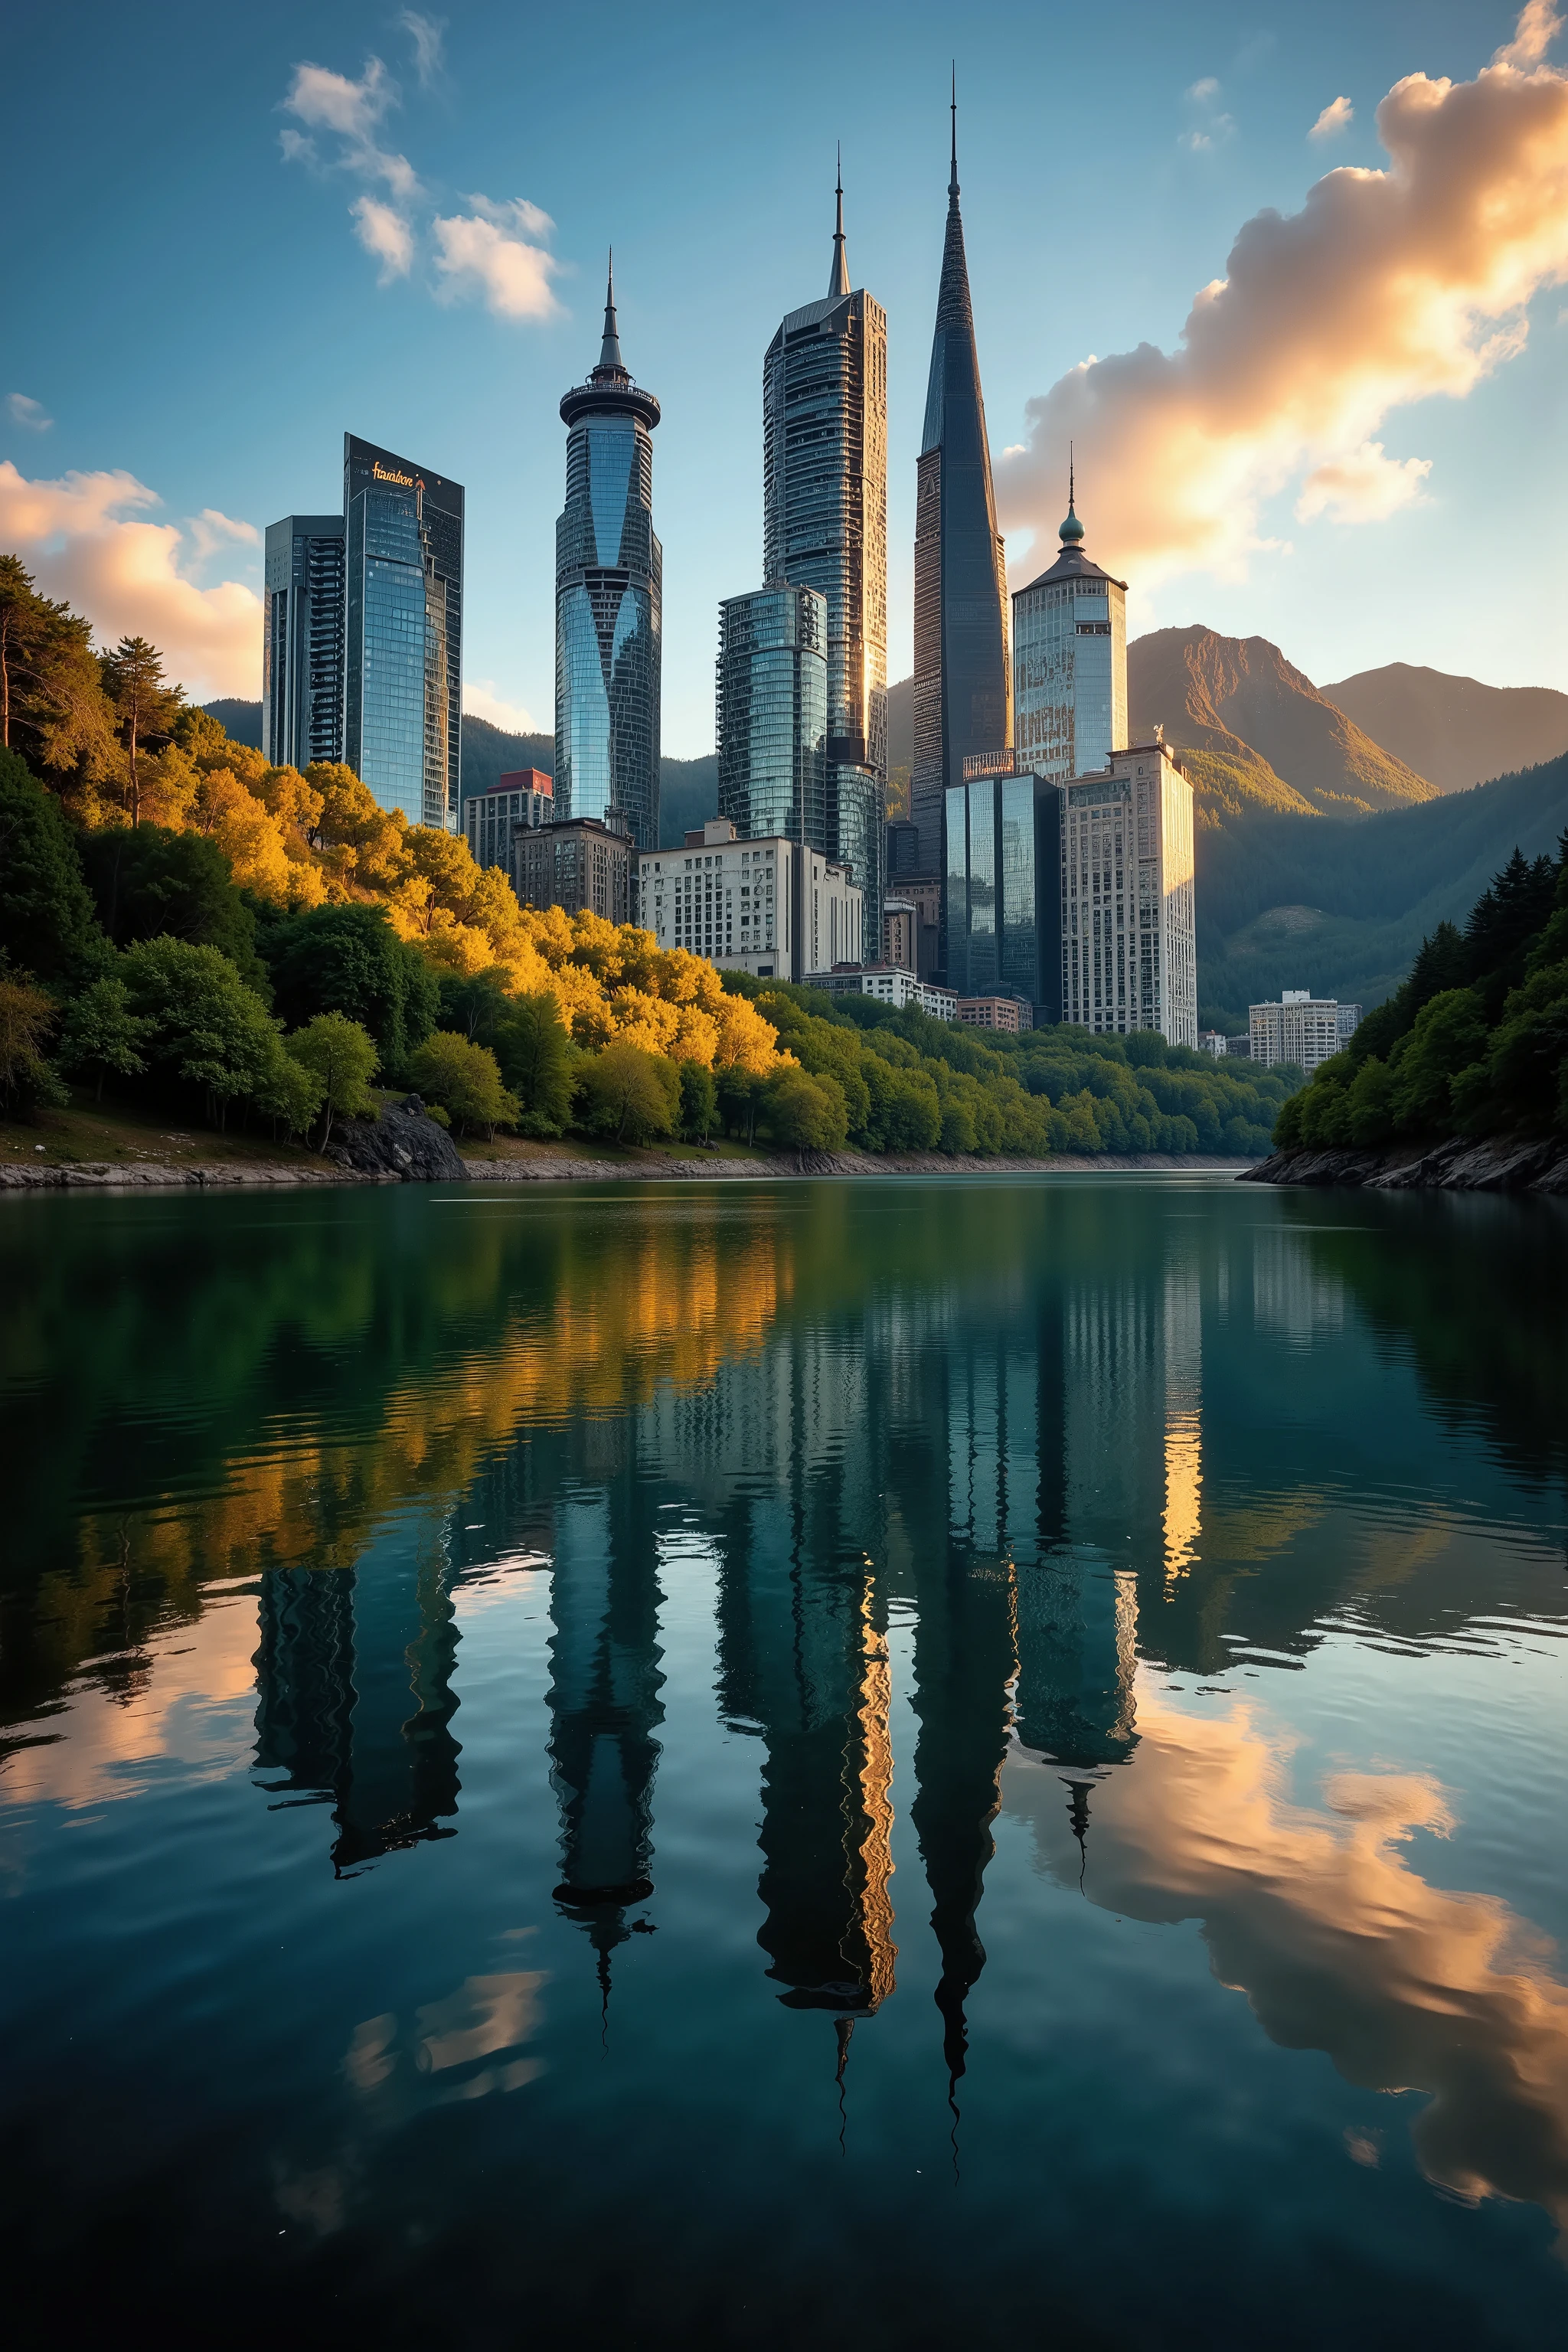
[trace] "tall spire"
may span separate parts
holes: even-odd
[[[843,215],[841,143],[838,150],[837,197],[837,223],[834,239],[834,256],[828,289],[829,297],[847,295],[851,289],[847,268]]]
[[[1076,517],[1076,494],[1074,452],[1073,445],[1069,440],[1069,501],[1068,516],[1059,527],[1058,537],[1064,547],[1079,545],[1085,537],[1083,523]]]
[[[597,371],[611,370],[626,373],[619,344],[614,292],[613,247],[609,252],[606,295],[602,347]]]
[[[952,67],[951,112],[952,121],[952,142],[950,179],[948,192],[951,199],[956,203],[960,191],[959,186],[956,154],[956,77],[955,59]]]

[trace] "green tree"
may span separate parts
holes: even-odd
[[[140,751],[171,739],[184,704],[183,691],[166,682],[163,657],[151,643],[139,635],[126,636],[101,659],[103,686],[113,712],[115,727],[127,755],[127,805],[132,831],[140,824]]]
[[[228,1107],[236,1099],[259,1099],[276,1075],[282,1050],[279,1029],[259,995],[245,983],[233,963],[215,947],[166,937],[136,942],[122,955],[120,969],[133,1015],[147,1024],[143,1050],[151,1068],[184,1086],[201,1090],[208,1118],[226,1127]]]
[[[637,1144],[671,1132],[679,1111],[680,1084],[678,1069],[671,1063],[625,1040],[612,1040],[603,1050],[584,1062],[580,1081],[587,1125],[595,1131],[613,1135],[617,1142]]]
[[[93,1069],[97,1072],[95,1099],[101,1100],[105,1077],[110,1073],[127,1077],[142,1074],[148,1066],[140,1049],[146,1039],[150,1024],[132,1011],[125,981],[112,973],[98,980],[71,1002],[66,1014],[58,1063],[65,1070]]]
[[[574,1088],[574,1052],[555,996],[547,991],[510,999],[507,1015],[492,1042],[505,1085],[517,1094],[521,1108],[519,1125],[530,1136],[557,1136],[563,1132],[570,1119]]]
[[[831,1151],[842,1149],[847,1136],[847,1118],[843,1091],[831,1076],[813,1075],[799,1067],[786,1066],[771,1076],[766,1087],[766,1116],[774,1139],[787,1149],[795,1149],[798,1160],[806,1150]]]
[[[406,1070],[410,1086],[424,1100],[442,1107],[461,1133],[482,1128],[492,1138],[497,1125],[515,1123],[521,1112],[517,1098],[504,1087],[495,1053],[454,1032],[437,1031],[430,1034],[411,1057]]]
[[[1451,1081],[1482,1056],[1486,1044],[1486,1027],[1479,993],[1468,989],[1446,992],[1433,999],[1423,1010],[1408,1037],[1402,1041],[1391,1058],[1392,1106],[1395,1124],[1407,1134],[1431,1134],[1449,1131],[1452,1121]]]
[[[473,1042],[496,1049],[500,1032],[510,1017],[512,1001],[507,987],[507,975],[502,968],[492,967],[472,975],[446,971],[437,974],[438,1000],[437,1024],[443,1030],[465,1034]]]
[[[363,904],[325,906],[286,919],[265,932],[260,944],[271,974],[276,1007],[288,1024],[299,1028],[319,1012],[337,1012],[362,1024],[375,1043],[383,1068],[398,1079],[405,1074],[409,1055],[431,1034],[438,1015],[439,984],[436,971],[417,949],[399,939],[383,908]]]
[[[378,1056],[374,1041],[361,1024],[336,1012],[319,1013],[286,1041],[287,1054],[319,1081],[322,1129],[320,1150],[325,1153],[334,1117],[352,1118],[373,1108],[368,1085],[377,1067]]]
[[[259,993],[270,987],[267,971],[257,953],[256,919],[234,881],[228,861],[215,841],[196,833],[176,833],[150,824],[134,831],[123,826],[107,827],[80,837],[80,856],[105,931],[119,947],[165,937],[219,950]]]
[[[45,1057],[45,1048],[59,1016],[54,1002],[26,976],[0,973],[0,1115],[28,1117],[39,1107],[58,1107],[69,1099],[66,1090]]]
[[[37,593],[32,578],[13,553],[0,555],[0,748],[13,749],[50,772],[83,771],[95,779],[107,772],[114,750],[110,708],[103,694],[99,664],[92,653],[89,625],[63,603],[55,603]]]
[[[765,1081],[757,1075],[736,1067],[721,1069],[717,1076],[718,1110],[726,1133],[743,1139],[749,1146],[754,1141],[757,1118]]]
[[[718,1088],[711,1071],[698,1061],[688,1059],[679,1065],[680,1087],[679,1130],[684,1139],[700,1144],[708,1144],[718,1118]]]
[[[80,984],[109,962],[109,949],[83,878],[72,834],[56,799],[34,778],[16,753],[0,751],[0,945],[15,962],[48,982]]]

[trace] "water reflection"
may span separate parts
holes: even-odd
[[[673,1527],[712,1560],[711,1678],[693,1699],[757,1792],[747,1947],[753,1987],[839,2074],[857,2021],[918,2011],[924,2065],[955,2109],[977,2064],[999,1843],[1020,1823],[1047,1876],[1120,1919],[1199,1923],[1215,1969],[1280,2046],[1325,2052],[1350,2084],[1428,2095],[1413,2130],[1426,2177],[1458,2196],[1528,2199],[1568,2229],[1568,1988],[1525,1903],[1439,1884],[1428,1842],[1459,1836],[1467,1802],[1436,1769],[1380,1769],[1374,1739],[1292,1794],[1286,1677],[1346,1638],[1426,1660],[1456,1646],[1500,1657],[1525,1623],[1560,1633],[1564,1474],[1561,1336],[1568,1313],[1560,1226],[1505,1204],[1465,1221],[1459,1272],[1430,1203],[1379,1202],[1337,1217],[1319,1200],[1023,1186],[799,1188],[731,1198],[352,1202],[323,1233],[277,1202],[260,1250],[228,1202],[195,1203],[195,1223],[125,1213],[89,1244],[57,1215],[12,1333],[5,1476],[21,1499],[5,1588],[0,1690],[18,1748],[0,1796],[82,1805],[146,1792],[129,1759],[192,1759],[192,1682],[236,1696],[214,1629],[254,1606],[254,1739],[243,1754],[271,1811],[331,1808],[316,1874],[434,1870],[416,1849],[479,1835],[461,1636],[468,1601],[524,1564],[542,1587],[539,1737],[517,1731],[503,1770],[549,1805],[558,1848],[533,1911],[568,1932],[604,2010],[635,1932],[677,1922],[658,1859],[689,1836],[664,1765],[684,1739],[668,1682]],[[465,1965],[395,2007],[363,2005],[339,2067],[386,2135],[425,2097],[468,2100],[541,2079],[544,1969]],[[339,2211],[341,2178],[291,2170],[299,2211]]]

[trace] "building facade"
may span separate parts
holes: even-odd
[[[959,201],[955,106],[948,215],[917,484],[914,636],[914,746],[910,814],[919,830],[921,871],[929,877],[945,872],[943,832],[948,788],[962,782],[967,758],[1002,753],[1013,741],[1005,559],[995,510]]]
[[[637,919],[663,950],[683,950],[722,969],[744,970],[760,978],[795,981],[814,968],[816,958],[858,961],[864,948],[864,896],[845,867],[786,837],[742,838],[729,820],[721,817],[687,834],[682,850],[645,853],[638,859]]]
[[[994,996],[959,997],[957,1001],[957,1019],[960,1024],[1017,1034],[1033,1028],[1032,1005],[1019,998]]]
[[[268,527],[265,537],[263,676],[261,721],[263,753],[273,765],[303,769],[314,760],[338,761],[343,757],[344,525],[342,515],[291,516]]]
[[[1117,751],[1104,774],[1072,779],[1062,788],[1060,861],[1061,1018],[1099,1034],[1158,1029],[1170,1044],[1197,1047],[1193,791],[1161,741]]]
[[[1016,743],[1019,763],[1059,783],[1105,767],[1128,739],[1125,583],[1115,580],[1090,561],[1083,550],[1084,527],[1075,512],[1075,487],[1069,477],[1069,512],[1060,527],[1061,551],[1049,568],[1012,598]]]
[[[905,970],[884,965],[850,965],[841,971],[826,968],[810,971],[804,975],[808,984],[827,993],[864,995],[893,1006],[898,1012],[911,1006],[937,1019],[954,1024],[958,1017],[958,998],[950,991],[924,982]]]
[[[1266,1066],[1281,1063],[1297,1065],[1309,1073],[1341,1050],[1361,1022],[1361,1006],[1314,998],[1309,991],[1284,991],[1280,1001],[1249,1006],[1248,1038],[1251,1060]]]
[[[531,830],[553,822],[555,814],[552,778],[540,770],[528,769],[502,773],[494,783],[478,793],[471,793],[464,801],[464,824],[469,849],[479,866],[498,867],[511,876],[513,835],[519,830]]]
[[[345,622],[343,758],[385,809],[402,812],[409,823],[446,829],[455,825],[460,799],[462,618],[465,498],[462,487],[351,435],[344,435]]]
[[[850,287],[840,187],[827,295],[786,315],[768,346],[763,367],[763,577],[817,590],[826,606],[827,712],[823,829],[803,838],[848,870],[863,896],[873,934],[880,924],[887,762],[887,327],[884,309],[864,290]]]
[[[882,950],[881,961],[913,972],[917,971],[920,919],[919,908],[912,901],[889,897],[883,902]]]
[[[590,911],[618,926],[631,921],[630,887],[633,850],[626,833],[591,818],[575,818],[513,831],[511,845],[511,880],[520,904],[541,908],[560,906],[569,916]]]
[[[1033,772],[1016,773],[1012,753],[972,757],[969,775],[946,790],[943,831],[947,864],[942,881],[946,984],[960,997],[1007,996],[1032,1007],[1032,1025],[1061,1020],[1060,897],[1061,793],[1058,787]]]
[[[564,394],[559,408],[568,429],[566,500],[556,527],[555,796],[563,817],[623,821],[636,846],[652,850],[658,842],[662,601],[662,550],[652,526],[652,432],[660,420],[659,402],[635,383],[620,354],[612,276],[607,290],[601,357],[587,379]]]
[[[814,588],[780,583],[721,603],[716,708],[719,811],[742,838],[782,837],[827,852],[828,612],[826,597]]]

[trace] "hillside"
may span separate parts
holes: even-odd
[[[1500,688],[1429,668],[1394,663],[1321,687],[1320,693],[1383,746],[1447,793],[1548,761],[1568,749],[1568,695],[1546,688]]]
[[[1268,639],[1229,639],[1201,625],[1151,632],[1128,646],[1129,728],[1133,740],[1143,740],[1162,722],[1168,740],[1191,756],[1183,761],[1195,787],[1199,824],[1210,827],[1260,811],[1357,818],[1435,798],[1437,787],[1384,750],[1322,694]]]
[[[510,734],[471,714],[464,714],[462,727],[464,786],[468,793],[486,790],[503,773],[530,766],[553,774],[553,737],[548,734]],[[715,753],[691,761],[665,757],[661,762],[661,846],[679,847],[685,828],[698,826],[717,810],[717,761]],[[225,698],[204,706],[237,741],[260,749],[260,703]]]

